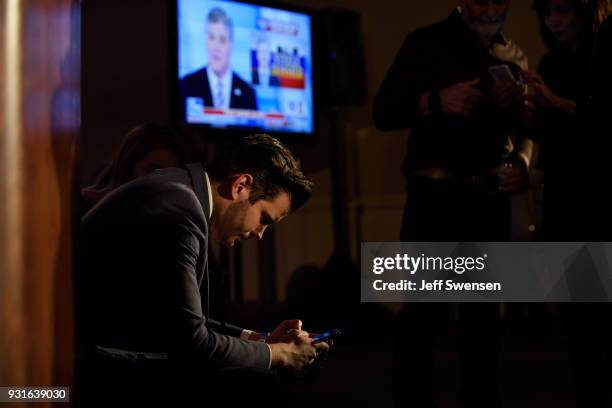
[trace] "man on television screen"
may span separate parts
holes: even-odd
[[[257,110],[257,102],[253,88],[236,73],[232,71],[230,63],[233,41],[233,25],[232,21],[225,11],[219,8],[212,8],[208,14],[206,28],[208,60],[208,65],[197,71],[187,75],[180,81],[180,92],[181,112],[186,111],[187,98],[193,97],[203,99],[203,106],[223,109],[238,109]]]

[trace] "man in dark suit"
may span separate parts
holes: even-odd
[[[204,106],[222,109],[238,109],[257,110],[257,103],[255,93],[251,86],[231,70],[230,62],[233,42],[233,25],[231,20],[223,10],[218,8],[213,8],[208,14],[206,27],[208,58],[208,66],[185,76],[180,82],[180,92],[181,112],[185,112],[188,97],[202,98]]]
[[[224,147],[205,171],[201,164],[191,164],[184,168],[161,169],[116,189],[84,216],[79,238],[82,297],[83,354],[86,381],[84,387],[87,405],[131,398],[142,403],[149,397],[156,399],[165,397],[172,381],[176,381],[180,395],[221,393],[229,388],[244,390],[243,396],[269,398],[275,376],[270,369],[276,367],[299,370],[314,361],[319,353],[329,348],[325,343],[313,344],[298,320],[282,322],[265,342],[254,340],[251,332],[210,320],[211,309],[208,300],[207,251],[209,237],[229,246],[240,240],[262,236],[267,227],[281,220],[309,199],[312,184],[302,173],[290,152],[275,139],[264,134],[240,139]]]

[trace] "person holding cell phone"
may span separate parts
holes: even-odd
[[[510,147],[509,140],[520,132],[527,109],[521,87],[511,78],[494,78],[488,68],[505,65],[515,78],[527,65],[527,58],[517,45],[501,33],[510,5],[510,0],[458,0],[458,6],[446,20],[418,30],[408,35],[389,70],[374,101],[374,122],[379,130],[409,130],[408,150],[403,169],[406,180],[406,201],[400,235],[402,241],[506,241],[510,239],[511,219],[509,193],[525,187],[529,154]],[[399,318],[396,353],[394,359],[394,387],[397,406],[435,407],[435,399],[432,393],[433,359],[436,334],[444,333],[447,328],[448,304],[405,304]],[[461,399],[466,406],[499,407],[501,402],[496,383],[496,371],[499,348],[499,304],[460,304],[459,349],[461,365]]]
[[[260,134],[232,140],[220,146],[210,164],[191,163],[179,168],[158,169],[112,191],[84,216],[79,233],[79,272],[82,297],[83,350],[78,354],[84,369],[84,406],[108,406],[117,401],[148,405],[166,398],[192,398],[214,401],[233,393],[231,400],[239,405],[263,399],[272,407],[281,393],[275,369],[303,371],[329,349],[329,342],[314,340],[297,319],[284,321],[262,343],[262,336],[225,323],[212,320],[208,271],[208,245],[210,238],[226,246],[252,238],[261,239],[266,230],[302,206],[310,197],[312,183],[304,175],[292,154],[279,141],[268,135]]]

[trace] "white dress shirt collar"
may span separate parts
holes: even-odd
[[[209,220],[211,219],[213,211],[213,204],[212,189],[209,178],[209,177],[206,171],[205,173],[205,177],[207,189],[209,204],[209,212],[208,216]]]
[[[231,69],[226,70],[223,76],[220,79],[209,66],[206,70],[214,107],[225,109],[229,109],[230,105],[232,89],[232,79],[233,75]],[[223,97],[222,103],[218,102],[219,86],[219,81],[221,81],[221,90]]]

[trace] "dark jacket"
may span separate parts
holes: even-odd
[[[85,283],[85,314],[86,344],[90,350],[96,346],[131,351],[166,354],[169,360],[204,369],[235,366],[250,367],[269,367],[270,353],[267,344],[247,341],[221,334],[208,326],[201,299],[200,289],[205,281],[209,233],[208,196],[203,168],[200,164],[181,168],[161,169],[125,185],[112,192],[84,216],[79,238],[80,252],[80,272]]]
[[[198,97],[203,99],[204,106],[209,107],[214,106],[210,84],[209,83],[206,67],[187,75],[180,81],[179,91],[180,103],[180,110],[181,118],[185,119],[185,107],[187,97]],[[257,102],[255,93],[252,87],[235,73],[233,71],[232,76],[232,84],[230,104],[230,108],[239,109],[257,110]]]
[[[609,212],[612,202],[606,187],[612,174],[609,163],[612,146],[609,119],[611,110],[610,97],[612,90],[610,76],[612,48],[612,20],[608,19],[594,37],[586,36],[576,52],[560,45],[545,55],[540,63],[539,72],[545,82],[552,91],[563,98],[575,101],[577,105],[577,113],[573,115],[556,110],[537,107],[534,118],[535,136],[541,144],[538,166],[544,173],[544,192],[543,223],[544,239],[551,241],[609,241],[612,222]]]
[[[516,64],[493,57],[483,45],[479,37],[468,28],[459,12],[455,10],[446,20],[418,30],[408,35],[387,74],[374,101],[373,114],[376,127],[381,130],[395,130],[412,129],[409,140],[408,152],[403,171],[409,174],[412,170],[433,167],[442,168],[456,175],[467,176],[486,174],[500,163],[509,134],[514,130],[515,122],[513,112],[498,107],[492,102],[482,103],[471,118],[445,115],[440,113],[425,118],[419,115],[420,96],[426,91],[437,91],[460,82],[470,81],[479,78],[481,91],[490,96],[493,81],[487,69],[492,65],[507,64],[516,75],[518,68]],[[505,40],[499,35],[498,42],[505,44]]]

